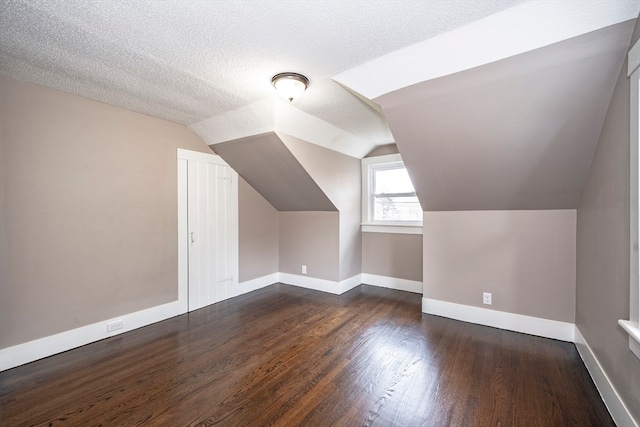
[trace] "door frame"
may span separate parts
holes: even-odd
[[[177,194],[178,210],[177,214],[178,228],[178,300],[182,313],[187,313],[189,309],[189,257],[188,234],[188,161],[194,161],[230,167],[219,155],[177,148]],[[230,214],[237,224],[238,214],[238,178],[232,180],[232,197]],[[238,237],[236,234],[233,246],[234,256],[233,267],[234,273],[232,286],[238,283]],[[235,296],[233,292],[229,297]]]

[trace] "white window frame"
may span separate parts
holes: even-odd
[[[422,234],[422,221],[395,221],[393,220],[379,221],[373,221],[373,203],[374,199],[372,195],[373,183],[373,179],[372,172],[376,167],[385,166],[391,167],[404,164],[400,154],[392,154],[388,155],[365,158],[361,160],[362,170],[362,232],[375,232],[405,234]]]
[[[639,152],[638,148],[640,133],[640,111],[639,107],[640,99],[640,41],[633,46],[628,55],[628,76],[630,80],[630,201],[630,319],[621,319],[617,322],[629,335],[629,349],[640,359],[640,292],[639,269],[640,262],[638,249],[639,237],[638,217],[640,213],[639,206],[639,196],[638,192],[640,179],[639,162]]]

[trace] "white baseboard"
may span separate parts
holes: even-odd
[[[380,287],[388,288],[422,294],[423,292],[423,287],[422,282],[377,275],[365,273],[362,273],[362,283]]]
[[[640,427],[623,402],[588,344],[578,328],[573,324],[430,299],[422,297],[422,312],[483,325],[571,342],[575,342],[577,349],[603,400],[617,425],[621,427]],[[0,372],[5,370],[106,338],[126,332],[185,313],[186,309],[184,302],[176,301],[92,324],[0,350]],[[240,283],[237,296],[280,282],[339,295],[363,283],[383,287],[421,293],[422,283],[368,274],[359,274],[340,282],[283,273],[274,273],[269,275]],[[115,321],[123,321],[123,329],[107,333],[106,324]]]
[[[128,314],[67,331],[0,350],[0,371],[2,371],[59,353],[132,330],[182,314],[187,310],[183,302],[177,301],[169,303]],[[123,329],[107,333],[107,322],[123,321]]]
[[[363,283],[362,280],[361,274],[356,274],[358,275],[355,275],[350,278],[343,280],[339,282],[339,286],[340,294],[341,294],[350,290],[358,286]]]
[[[358,274],[348,279],[338,282],[306,276],[297,275],[286,273],[279,273],[279,282],[305,288],[339,295],[361,284],[361,274]]]
[[[0,349],[0,371],[6,370],[97,341],[126,332],[182,314],[187,312],[186,297],[184,301],[176,301],[99,322],[7,348]],[[234,297],[280,282],[339,295],[361,284],[363,275],[358,274],[348,279],[338,282],[284,273],[275,273],[240,283]],[[107,333],[107,324],[115,321],[122,321],[124,327],[119,330]],[[380,286],[402,289],[398,287],[388,286],[382,283],[390,283],[394,280],[403,280],[399,279],[386,278],[392,280],[387,282],[378,282]]]
[[[575,328],[575,345],[603,400],[616,424],[620,427],[639,427],[639,423],[633,419],[629,411],[621,399],[615,388],[609,379],[592,350],[577,326]]]
[[[575,328],[573,323],[562,322],[529,316],[476,307],[431,299],[422,298],[422,312],[478,324],[555,339],[574,343]]]
[[[267,275],[239,283],[237,291],[233,296],[237,296],[254,291],[255,290],[260,289],[280,281],[279,277],[279,273],[272,273],[274,274]]]

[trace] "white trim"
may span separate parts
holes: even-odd
[[[350,278],[343,280],[339,282],[339,286],[340,294],[344,293],[362,284],[362,275],[360,274],[356,274],[358,275],[355,275]]]
[[[226,166],[229,166],[221,157],[213,152],[208,153],[195,151],[179,148],[177,148],[177,158],[187,160],[196,161],[204,163],[214,164]]]
[[[374,274],[362,273],[362,283],[365,284],[381,287],[422,294],[423,290],[423,282],[385,276],[375,275]]]
[[[621,427],[639,427],[638,422],[634,420],[631,414],[617,392],[613,384],[610,380],[587,342],[576,325],[574,334],[575,336],[575,344],[579,354],[582,359],[598,390],[602,399],[610,413],[616,424]]]
[[[280,281],[279,277],[279,273],[272,273],[274,274],[267,275],[239,283],[236,291],[233,296],[237,296],[251,292],[268,286],[276,283]]]
[[[78,347],[103,339],[136,329],[144,326],[170,318],[184,313],[182,301],[174,301],[169,303],[128,314],[108,319],[89,325],[56,334],[0,350],[0,371],[2,371]],[[107,333],[107,324],[117,320],[123,322],[123,329]]]
[[[372,168],[381,165],[398,163],[404,167],[404,163],[399,153],[370,157],[361,159],[361,181],[362,185],[361,196],[361,203],[362,231],[369,232],[394,233],[401,234],[422,234],[422,220],[414,221],[373,221],[372,216],[372,196],[371,192],[372,188]],[[397,231],[401,229],[405,231]]]
[[[390,225],[361,224],[361,232],[383,233],[396,234],[410,234],[423,235],[423,226]]]
[[[636,357],[640,358],[640,329],[637,324],[634,324],[633,322],[625,320],[618,320],[618,324],[629,334],[629,347],[632,352],[636,355]]]
[[[361,273],[340,282],[306,276],[297,275],[286,273],[279,273],[279,282],[305,288],[329,293],[339,295],[361,284]]]
[[[188,247],[187,243],[188,229],[187,211],[188,201],[188,178],[187,174],[188,160],[180,157],[180,152],[178,152],[177,167],[177,194],[178,210],[177,214],[178,238],[178,291],[179,299],[182,303],[182,313],[188,312]]]
[[[482,325],[560,340],[574,342],[574,323],[563,322],[518,314],[471,306],[426,298],[422,298],[422,312]]]
[[[230,192],[229,199],[222,205],[226,212],[225,216],[228,220],[225,227],[230,236],[229,256],[225,258],[228,263],[228,268],[230,279],[229,283],[221,291],[221,300],[236,296],[236,289],[238,289],[239,265],[239,229],[238,175],[222,158],[214,153],[206,153],[177,148],[177,167],[178,231],[178,285],[179,299],[184,302],[184,312],[189,311],[189,249],[188,245],[189,219],[189,190],[188,186],[189,176],[189,162],[226,167],[230,176],[225,175],[224,179],[230,178]],[[191,306],[191,310],[199,307]]]
[[[639,162],[638,158],[639,154],[638,145],[640,139],[639,130],[639,120],[640,110],[639,105],[640,87],[639,83],[640,75],[640,69],[637,68],[637,64],[640,60],[640,44],[636,43],[628,54],[630,77],[630,138],[629,142],[630,156],[629,164],[630,168],[630,206],[629,227],[630,225],[629,258],[630,264],[629,319],[622,319],[618,322],[629,334],[629,349],[640,359],[640,345],[634,335],[637,336],[638,326],[640,322],[640,292],[639,269],[639,259],[638,246],[640,241],[638,219],[640,213],[638,195],[640,175],[638,166]]]
[[[361,161],[362,165],[368,166],[373,165],[384,163],[402,162],[403,161],[400,153],[389,154],[385,155],[369,157],[363,158]]]
[[[128,314],[104,320],[99,322],[0,350],[0,371],[6,370],[97,341],[126,332],[179,315],[186,313],[187,309],[186,293],[179,292],[180,299],[169,303]],[[421,293],[415,289],[422,283],[380,276],[358,274],[339,282],[278,272],[239,283],[236,290],[231,296],[235,297],[279,282],[301,287],[339,295],[364,283],[363,277],[370,285]],[[107,324],[115,321],[123,321],[123,329],[107,333]]]

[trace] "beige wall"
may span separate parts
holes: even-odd
[[[281,139],[300,163],[338,209],[339,213],[339,280],[344,280],[361,273],[361,266],[362,252],[360,226],[361,220],[361,167],[358,159],[318,146],[288,135],[279,133]]]
[[[399,148],[423,210],[432,211],[576,209],[582,188],[600,132],[607,106],[633,24],[627,21],[527,52],[467,70],[425,81],[386,94],[372,100],[381,106]]]
[[[239,281],[242,282],[278,272],[279,264],[279,224],[278,211],[244,180],[239,178]]]
[[[362,272],[364,273],[422,282],[423,267],[422,242],[422,235],[362,232]]]
[[[252,136],[214,145],[215,152],[219,155],[241,176],[274,207],[280,211],[338,211],[323,190],[276,133],[272,132]]]
[[[554,211],[484,211],[424,212],[424,264],[423,268],[424,296],[428,298],[554,320],[573,323],[575,314],[575,272],[576,214],[574,210],[558,210]],[[493,306],[482,305],[482,295],[484,291],[493,293]]]
[[[311,277],[333,281],[339,281],[339,214],[335,212],[279,212],[279,272],[301,275],[301,265],[307,265],[307,275]]]
[[[177,147],[206,152],[211,152],[195,133],[182,126],[31,84],[0,76],[1,170],[0,265],[0,349],[146,308],[177,300]]]
[[[627,65],[625,61],[621,70],[584,188],[577,214],[577,259],[576,324],[598,359],[604,370],[635,419],[640,421],[640,361],[629,351],[628,336],[617,324],[617,319],[629,319],[629,247],[630,243],[629,230],[629,126],[629,81],[626,76]],[[639,29],[637,23],[632,41],[637,40]]]
[[[423,267],[422,242],[422,235],[395,234],[389,233],[370,233],[362,232],[362,269],[364,273],[417,281],[422,281]],[[396,143],[377,147],[365,157],[373,157],[399,153]]]

